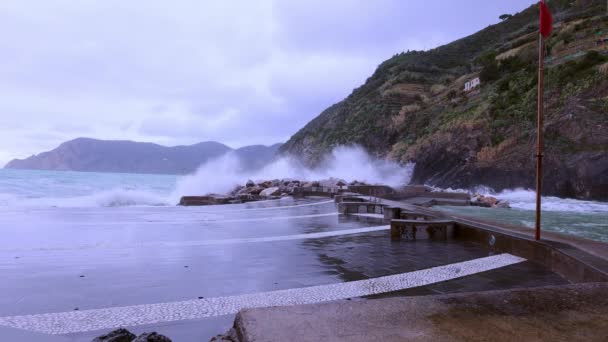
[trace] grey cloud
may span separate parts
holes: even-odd
[[[168,1],[70,0],[3,0],[0,6],[0,69],[0,129],[19,128],[0,137],[0,165],[8,158],[22,157],[54,147],[63,140],[85,135],[97,138],[143,140],[166,144],[181,144],[213,139],[237,146],[254,143],[273,143],[287,138],[326,107],[341,99],[362,83],[380,62],[399,51],[434,47],[475,31],[497,21],[499,14],[523,9],[534,2],[530,0],[497,1],[479,0],[432,1],[422,0],[342,0],[328,1],[314,0],[206,1],[196,0]]]

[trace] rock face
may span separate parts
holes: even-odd
[[[92,342],[132,342],[137,336],[126,329],[122,328],[110,332],[107,334],[99,336],[92,340]]]
[[[539,8],[534,5],[503,21],[465,38],[429,51],[415,51],[397,54],[380,65],[371,77],[344,100],[328,108],[289,139],[280,149],[280,153],[301,157],[309,165],[318,165],[333,148],[340,145],[359,144],[375,156],[404,163],[416,162],[412,183],[455,188],[470,188],[480,185],[490,186],[498,191],[515,187],[534,188],[535,176],[537,51],[535,35]],[[564,22],[555,28],[548,44],[557,48],[551,50],[546,65],[545,120],[544,195],[608,200],[608,117],[607,112],[608,82],[605,73],[608,57],[595,51],[594,32],[608,31],[608,23],[598,13],[605,13],[605,1],[590,0],[576,5],[565,1],[554,1],[550,4],[555,17]],[[464,91],[464,83],[479,76],[482,84],[473,92]],[[567,54],[576,46],[584,51],[575,58]],[[568,43],[571,35],[577,36],[576,41]],[[590,41],[584,46],[576,42]]]
[[[155,332],[150,332],[152,333],[144,333],[139,336],[131,342],[172,342],[172,340],[167,337],[163,335],[161,335]]]
[[[151,173],[166,174],[181,174],[192,173],[203,163],[232,151],[239,159],[244,170],[253,170],[262,167],[273,158],[280,145],[264,146],[260,145],[243,147],[235,150],[225,145],[215,142],[204,142],[188,146],[182,146],[168,147],[155,144],[129,141],[109,141],[84,138],[80,138],[63,143],[52,151],[44,152],[22,160],[18,159],[13,160],[7,164],[5,168],[20,169],[60,170],[103,172]]]
[[[126,329],[120,328],[109,333],[95,338],[91,342],[171,342],[172,340],[165,336],[155,332],[145,333],[140,334],[142,335],[137,336]]]
[[[476,206],[490,208],[501,208],[506,209],[510,208],[509,202],[503,201],[491,196],[477,195],[473,197],[471,201],[471,205]]]
[[[264,197],[268,197],[275,196],[279,195],[281,192],[279,189],[279,187],[269,187],[260,192],[260,196]]]

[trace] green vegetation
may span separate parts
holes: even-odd
[[[358,143],[381,156],[389,153],[392,158],[405,160],[425,142],[435,141],[444,134],[472,134],[470,130],[479,130],[475,135],[478,142],[471,149],[495,148],[508,139],[520,143],[529,141],[536,129],[537,75],[537,53],[538,7],[534,5],[519,13],[501,16],[502,21],[470,36],[428,51],[409,51],[399,53],[379,65],[372,76],[343,101],[327,109],[290,139],[281,150],[299,153],[314,163],[335,145]],[[604,79],[597,70],[599,65],[608,62],[607,57],[594,51],[571,56],[572,60],[556,59],[547,64],[546,83],[548,118],[563,116],[562,109],[573,96],[580,96]],[[552,0],[548,2],[557,19],[578,22],[566,30],[557,26],[552,38],[547,41],[547,47],[552,55],[566,50],[574,42],[599,31],[608,33],[608,19],[594,17],[599,10],[604,11],[605,1],[591,0],[580,6],[569,0]],[[464,94],[464,83],[478,74],[482,84],[475,92]],[[591,103],[599,110],[607,111],[608,99],[603,98]]]

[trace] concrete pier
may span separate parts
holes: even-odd
[[[365,301],[344,301],[321,304],[245,310],[237,315],[232,335],[237,341],[244,342],[256,341],[279,342],[294,340],[301,342],[334,341],[362,342],[375,341],[590,341],[603,342],[608,334],[608,283],[592,283],[553,287],[432,296],[388,298]]]
[[[231,335],[234,341],[286,341],[296,336],[299,341],[458,341],[569,340],[604,341],[608,333],[608,253],[608,244],[568,237],[555,233],[545,233],[543,241],[535,241],[529,231],[522,228],[477,221],[447,214],[427,208],[419,195],[400,201],[381,199],[372,203],[367,195],[340,197],[336,201],[340,214],[346,215],[376,212],[380,208],[385,222],[390,222],[390,240],[401,248],[419,248],[431,244],[439,250],[447,243],[462,243],[461,248],[471,245],[484,248],[492,255],[503,253],[523,258],[537,267],[539,273],[547,271],[558,275],[571,284],[549,287],[528,287],[514,290],[485,292],[489,286],[474,284],[482,279],[490,278],[494,284],[506,281],[523,281],[529,277],[514,271],[504,278],[486,274],[481,278],[465,277],[458,284],[438,286],[441,288],[472,288],[475,292],[435,296],[410,297],[429,294],[429,288],[424,286],[394,294],[389,298],[344,301],[321,304],[243,310],[237,316]],[[461,195],[446,194],[445,200],[469,201]]]

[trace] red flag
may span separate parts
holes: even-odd
[[[549,9],[544,0],[541,0],[539,4],[540,8],[540,32],[542,36],[546,37],[550,35],[552,31],[552,18],[551,13]]]

